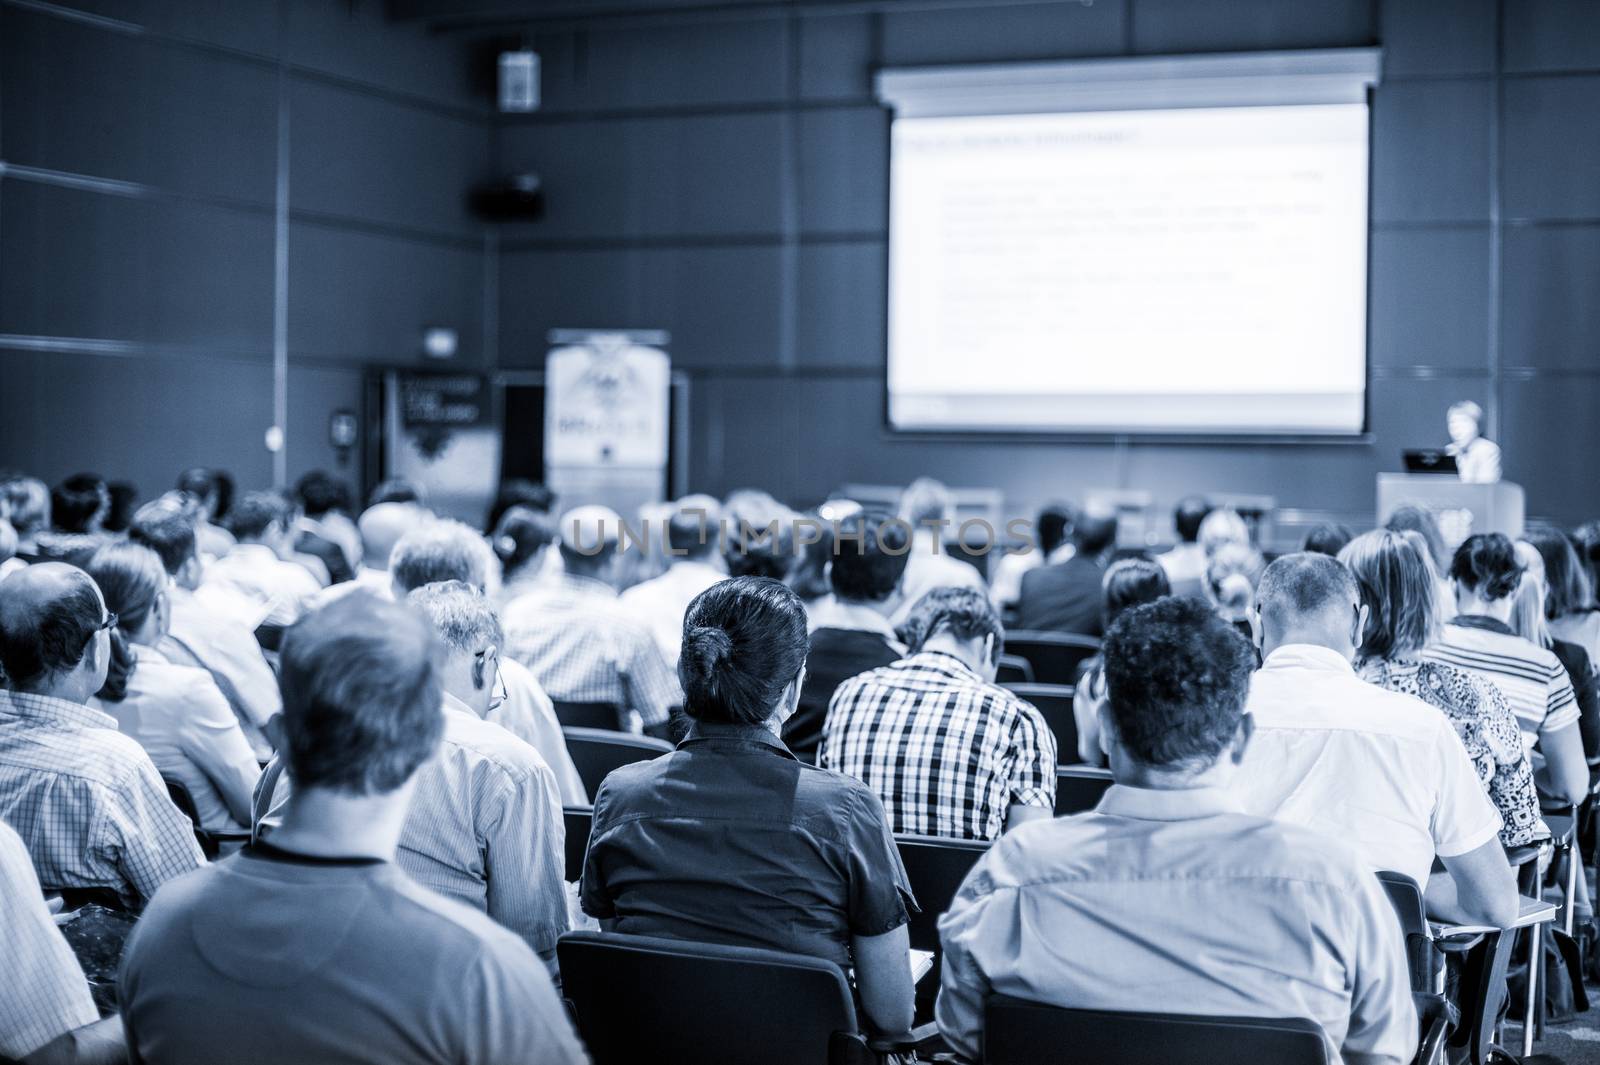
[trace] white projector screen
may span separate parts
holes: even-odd
[[[1331,103],[1288,89],[1289,103],[1264,101],[1257,81],[1246,105],[1125,107],[1138,93],[1098,91],[1089,109],[1068,108],[1042,113],[940,113],[947,105],[897,108],[891,131],[888,351],[888,415],[894,429],[1216,434],[1335,435],[1361,433],[1365,414],[1369,115],[1364,89]],[[1180,92],[1168,78],[1154,100]],[[1241,91],[1232,89],[1198,98],[1228,100]]]

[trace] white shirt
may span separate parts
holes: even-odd
[[[276,678],[251,629],[229,614],[212,608],[217,597],[239,598],[219,587],[208,597],[173,585],[168,589],[172,615],[168,634],[158,646],[164,658],[175,664],[197,667],[209,673],[230,706],[257,760],[269,758],[273,751],[263,732],[264,726],[283,709]]]
[[[264,621],[275,625],[288,626],[298,619],[308,602],[322,590],[322,586],[306,567],[282,559],[267,545],[241,542],[226,556],[206,568],[203,583],[235,592],[267,608]]]
[[[550,698],[529,669],[503,653],[500,658],[500,674],[505,690],[505,701],[486,715],[486,720],[500,726],[531,746],[540,754],[554,775],[563,805],[586,806],[590,801],[585,786],[572,760]]]
[[[929,591],[943,587],[968,588],[987,594],[987,587],[982,574],[973,566],[945,552],[943,545],[933,531],[924,529],[915,531],[912,538],[901,583],[901,602],[891,620],[893,624],[899,624],[909,617],[917,602]]]
[[[727,574],[704,562],[684,560],[676,562],[660,575],[623,591],[618,599],[622,609],[637,622],[646,626],[656,641],[669,668],[676,669],[680,655],[683,623],[688,606],[696,596],[727,577]]]
[[[1155,560],[1164,570],[1174,595],[1196,595],[1201,594],[1207,559],[1204,548],[1198,543],[1181,542],[1168,551],[1156,556]]]
[[[261,767],[228,703],[209,674],[201,669],[172,664],[155,648],[136,645],[131,648],[136,660],[123,701],[91,700],[90,704],[114,718],[120,731],[138,740],[162,775],[181,782],[194,800],[202,828],[236,833],[249,830],[252,795]]]
[[[354,579],[333,585],[320,591],[307,605],[307,611],[319,610],[356,591],[366,591],[388,601],[393,599],[393,583],[391,573],[385,569],[373,569],[362,565],[356,569]]]
[[[29,853],[16,831],[0,820],[0,927],[6,931],[0,950],[0,969],[6,974],[7,988],[0,996],[0,1054],[8,1059],[25,1057],[64,1034],[100,1019],[87,982],[74,954],[49,914]]]
[[[1466,483],[1494,483],[1500,481],[1502,476],[1500,447],[1494,443],[1482,437],[1476,437],[1463,448],[1452,445],[1445,450],[1455,456],[1460,480]]]
[[[893,625],[887,617],[874,607],[868,604],[843,602],[830,594],[818,600],[808,611],[808,632],[824,628],[870,632],[883,636],[895,652],[904,655],[907,649],[900,641]]]
[[[1477,779],[1474,767],[1447,716],[1412,696],[1386,690],[1361,680],[1343,655],[1325,647],[1296,644],[1276,648],[1252,678],[1247,709],[1255,718],[1256,731],[1230,789],[1246,812],[1306,826],[1351,844],[1374,871],[1393,870],[1426,885],[1434,856],[1455,857],[1496,839],[1503,821]]]

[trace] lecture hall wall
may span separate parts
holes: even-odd
[[[916,1],[686,4],[679,0],[592,0],[522,24],[474,25],[475,0],[392,0],[393,23],[374,0],[0,3],[0,273],[0,465],[28,465],[53,478],[87,466],[159,489],[179,466],[204,459],[230,465],[246,484],[271,477],[260,431],[270,422],[277,178],[287,176],[287,343],[291,369],[290,474],[335,461],[325,442],[328,410],[357,403],[364,364],[414,362],[421,326],[438,322],[461,329],[460,366],[538,367],[552,326],[638,326],[670,329],[674,362],[692,378],[690,486],[715,492],[757,483],[803,505],[845,482],[898,482],[927,471],[957,486],[999,486],[1015,511],[1100,486],[1150,489],[1162,504],[1189,490],[1270,494],[1286,507],[1369,521],[1374,473],[1396,467],[1401,448],[1439,443],[1446,403],[1465,396],[1484,403],[1534,512],[1570,522],[1600,514],[1600,191],[1600,6],[1586,0],[1114,0],[919,5]],[[870,99],[871,71],[880,66],[1376,44],[1386,51],[1373,125],[1370,443],[1281,446],[897,438],[882,427],[888,120]],[[544,221],[486,231],[462,210],[464,189],[487,175],[525,167],[542,175],[548,200]],[[544,109],[528,118],[493,114],[489,75],[496,47],[525,39],[544,59]],[[110,72],[128,93],[89,89]]]

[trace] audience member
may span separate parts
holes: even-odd
[[[1261,581],[1251,622],[1265,663],[1252,679],[1246,708],[1255,723],[1255,737],[1233,789],[1247,811],[1312,828],[1351,843],[1373,870],[1396,870],[1424,886],[1431,912],[1447,920],[1506,927],[1517,913],[1516,885],[1499,840],[1502,819],[1480,785],[1474,767],[1447,717],[1417,698],[1361,681],[1351,666],[1367,627],[1368,609],[1349,567],[1327,556],[1302,553],[1284,556],[1269,565]],[[1429,879],[1435,855],[1449,873]]]
[[[968,588],[981,592],[987,591],[981,572],[970,564],[946,553],[945,544],[955,539],[953,496],[943,483],[930,477],[920,477],[902,493],[898,515],[912,530],[906,567],[902,578],[900,607],[890,621],[896,625],[904,623],[915,605],[925,594],[937,588]]]
[[[1580,525],[1572,532],[1572,541],[1584,569],[1592,593],[1600,589],[1600,521],[1590,521]]]
[[[1232,544],[1251,546],[1251,538],[1249,526],[1237,512],[1228,506],[1211,510],[1201,522],[1197,535],[1202,551],[1209,560],[1225,545]]]
[[[91,473],[80,473],[67,478],[50,490],[50,529],[38,531],[34,538],[34,554],[42,560],[62,561],[81,567],[92,553],[108,539],[102,526],[110,508],[111,497],[103,479]]]
[[[862,781],[880,797],[893,832],[988,841],[1032,818],[1053,816],[1057,756],[1056,739],[1042,714],[1032,705],[993,683],[1005,633],[993,606],[981,591],[943,586],[921,597],[905,624],[911,653],[901,661],[846,679],[832,695],[816,763]]]
[[[1420,657],[1423,649],[1437,638],[1441,627],[1435,591],[1437,583],[1425,541],[1419,533],[1378,530],[1358,536],[1337,555],[1356,577],[1367,616],[1355,665],[1362,679],[1391,691],[1416,697],[1441,711],[1452,724],[1476,770],[1479,781],[1502,817],[1501,842],[1506,847],[1523,846],[1549,834],[1542,821],[1531,765],[1523,746],[1517,720],[1500,688],[1464,670]]]
[[[787,508],[765,493],[740,490],[730,494],[724,502],[721,511],[726,527],[721,546],[724,567],[730,576],[759,576],[788,582],[804,602],[827,594],[825,566],[827,553],[815,570],[802,578],[817,586],[803,590],[795,585],[801,578],[793,522],[796,516]]]
[[[429,512],[411,503],[385,502],[372,505],[362,514],[357,523],[362,551],[361,560],[351,580],[323,589],[312,601],[312,609],[322,607],[356,590],[364,590],[383,598],[393,598],[393,580],[390,570],[390,562],[396,546],[409,532],[434,520]]]
[[[1124,611],[1108,633],[1105,650],[1110,694],[1100,728],[1115,780],[1094,812],[1028,824],[1004,836],[978,861],[940,924],[944,969],[936,1016],[946,1040],[967,1061],[983,1058],[985,1000],[996,993],[1068,1008],[1211,1015],[1309,1018],[1322,1026],[1331,1060],[1408,1063],[1418,1040],[1402,932],[1378,881],[1346,844],[1294,824],[1248,815],[1230,785],[1251,773],[1252,718],[1243,712],[1253,662],[1245,642],[1197,601],[1174,596]]]
[[[51,917],[26,847],[12,827],[0,820],[0,929],[4,929],[5,944],[0,953],[4,961],[6,989],[0,992],[0,1058],[26,1065],[124,1065],[128,1056],[120,1017],[112,1016],[101,1019],[82,969]]]
[[[834,551],[828,571],[831,594],[809,610],[809,651],[798,704],[783,724],[782,738],[793,754],[807,762],[815,759],[831,700],[840,683],[860,673],[896,662],[906,651],[889,620],[897,611],[910,542],[907,527],[883,511],[863,511],[839,521],[834,531]]]
[[[425,509],[427,505],[427,495],[425,489],[415,482],[404,478],[391,478],[382,481],[372,489],[367,502],[368,508],[384,503],[410,503]]]
[[[502,581],[499,597],[502,604],[509,602],[543,579],[560,571],[558,552],[550,549],[558,540],[557,524],[553,517],[518,505],[506,511],[491,535],[491,546],[501,565]]]
[[[626,615],[619,603],[613,581],[621,562],[620,517],[606,507],[584,506],[567,512],[558,523],[563,574],[530,589],[506,605],[504,617],[508,655],[528,667],[553,700],[564,702],[611,703],[621,712],[635,714],[645,729],[663,733],[672,707],[679,703],[680,693],[649,631]]]
[[[1098,636],[1104,631],[1101,587],[1107,559],[1116,546],[1117,516],[1109,507],[1088,507],[1076,516],[1071,533],[1075,553],[1065,561],[1034,570],[1024,575],[1018,605],[1017,625],[1020,629],[1055,631]]]
[[[1579,728],[1587,760],[1593,761],[1600,756],[1600,677],[1586,650],[1577,644],[1554,637],[1546,617],[1547,588],[1543,557],[1535,546],[1524,540],[1514,542],[1517,560],[1523,567],[1508,624],[1513,633],[1537,646],[1552,651],[1561,663],[1573,688],[1579,711]]]
[[[1336,557],[1354,537],[1353,532],[1343,524],[1335,523],[1320,523],[1308,531],[1302,545],[1302,551]]]
[[[725,578],[726,574],[715,564],[718,552],[718,525],[720,518],[720,504],[713,496],[691,495],[678,500],[671,508],[663,531],[670,560],[669,568],[660,575],[621,592],[620,607],[632,618],[649,629],[668,667],[676,670],[682,635],[682,619],[689,603],[705,589]]]
[[[216,523],[224,509],[221,505],[222,486],[216,472],[202,467],[195,467],[180,474],[176,489],[193,499],[200,511],[195,533],[198,551],[203,558],[214,559],[223,557],[231,551],[236,542],[232,533]]]
[[[234,508],[228,521],[237,542],[233,550],[206,568],[202,585],[219,587],[255,605],[259,622],[280,629],[294,623],[323,586],[315,575],[300,563],[288,560],[292,552],[292,511],[283,497],[271,492],[248,492]]]
[[[431,761],[450,726],[440,708],[444,688],[438,639],[414,610],[361,592],[309,615],[285,634],[282,653],[287,775],[295,787],[280,827],[266,840],[161,892],[136,928],[124,957],[121,980],[128,1036],[137,1060],[200,1064],[218,1061],[396,1063],[582,1062],[586,1060],[546,972],[525,942],[478,911],[412,881],[405,850],[429,772],[437,779],[451,771]],[[466,806],[443,811],[442,831],[471,817]]]
[[[1052,503],[1041,509],[1036,519],[1031,541],[1024,550],[997,549],[991,556],[993,560],[990,584],[990,598],[1002,612],[1015,606],[1020,597],[1023,576],[1032,570],[1063,562],[1075,551],[1069,537],[1072,521],[1071,509],[1065,504]]]
[[[1593,587],[1589,579],[1587,569],[1572,540],[1558,530],[1545,526],[1531,526],[1523,538],[1541,554],[1545,576],[1545,610],[1552,637],[1578,645],[1586,651],[1591,661],[1600,662],[1600,607],[1596,606]]]
[[[1443,629],[1441,637],[1422,652],[1426,658],[1463,668],[1496,685],[1506,696],[1518,718],[1526,751],[1540,750],[1545,763],[1537,778],[1542,791],[1561,802],[1579,804],[1586,798],[1588,781],[1578,706],[1571,681],[1555,654],[1514,634],[1508,625],[1522,569],[1511,541],[1501,534],[1478,534],[1468,538],[1455,552],[1450,573],[1455,591],[1457,614]]]
[[[50,560],[41,552],[40,535],[47,534],[51,524],[51,500],[48,488],[39,480],[26,477],[15,477],[0,483],[0,498],[6,503],[7,517],[18,537],[14,556],[25,564]]]
[[[1422,536],[1437,576],[1439,619],[1442,624],[1453,618],[1456,610],[1454,592],[1448,576],[1451,563],[1451,554],[1446,547],[1438,523],[1430,509],[1419,505],[1403,504],[1393,511],[1384,526],[1388,530],[1396,532],[1412,531]]]
[[[1108,569],[1102,585],[1104,623],[1108,631],[1117,618],[1127,609],[1172,594],[1168,579],[1169,568],[1146,559],[1125,559],[1115,563]],[[1078,734],[1077,753],[1083,763],[1093,766],[1105,765],[1105,755],[1099,736],[1100,715],[1108,696],[1103,655],[1097,654],[1086,661],[1073,692],[1073,711]]]
[[[158,554],[146,546],[124,542],[105,545],[90,560],[88,571],[118,622],[110,631],[111,659],[106,681],[91,705],[114,718],[120,731],[137,739],[163,776],[182,784],[193,800],[201,828],[240,833],[250,825],[252,794],[260,774],[259,764],[228,703],[207,671],[171,662],[158,650],[170,627],[169,577]]]
[[[785,720],[797,707],[807,654],[806,617],[797,595],[773,579],[742,577],[718,583],[696,598],[687,612],[679,670],[691,729],[675,752],[612,771],[599,790],[581,887],[583,909],[610,931],[768,948],[821,957],[854,971],[857,991],[869,1025],[882,1033],[901,1034],[912,1022],[912,993],[906,924],[914,901],[879,799],[860,781],[803,765],[778,738]]]
[[[1221,542],[1209,556],[1205,572],[1204,587],[1206,597],[1220,617],[1231,624],[1248,639],[1251,633],[1249,620],[1256,587],[1266,566],[1265,560],[1259,551],[1249,544],[1229,540]]]
[[[139,495],[138,486],[126,481],[117,481],[106,484],[110,504],[103,522],[103,531],[107,533],[123,534],[127,532]]]
[[[538,513],[549,515],[555,513],[556,495],[548,486],[523,479],[512,479],[503,482],[487,515],[484,529],[491,532],[497,527],[505,513],[514,507],[522,507]]]
[[[1469,483],[1492,483],[1501,480],[1501,452],[1497,445],[1480,435],[1483,413],[1482,408],[1474,401],[1466,400],[1452,404],[1447,410],[1447,429],[1450,440],[1445,452],[1455,457],[1460,480]]]
[[[302,476],[295,486],[294,497],[299,510],[293,525],[294,547],[296,551],[319,559],[327,569],[330,584],[335,585],[351,580],[363,554],[362,542],[356,526],[348,514],[352,508],[349,487],[322,470],[313,470]]]
[[[1171,549],[1155,558],[1166,574],[1171,594],[1199,596],[1202,592],[1207,556],[1206,548],[1199,542],[1201,525],[1212,511],[1209,501],[1200,496],[1189,496],[1180,500],[1174,510],[1173,523],[1179,542]]]
[[[134,516],[129,538],[154,550],[173,582],[166,592],[170,611],[169,629],[157,647],[161,655],[173,664],[197,667],[209,673],[232,710],[236,720],[257,761],[265,761],[280,744],[281,704],[277,681],[251,629],[237,619],[240,613],[257,609],[232,605],[235,595],[217,590],[201,591],[202,564],[197,551],[198,529],[183,501],[185,497],[168,495],[143,506]],[[221,594],[231,602],[220,605],[215,597]]]
[[[0,819],[8,822],[26,842],[39,879],[48,888],[108,888],[136,909],[165,881],[198,867],[204,860],[189,823],[173,806],[151,758],[133,738],[119,733],[114,719],[85,705],[105,682],[111,655],[109,631],[116,623],[93,580],[83,571],[61,563],[38,563],[0,582],[0,663],[8,688],[0,691]]]

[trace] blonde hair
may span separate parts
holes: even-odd
[[[1253,601],[1256,587],[1265,568],[1265,560],[1261,553],[1247,544],[1228,542],[1219,546],[1208,562],[1205,574],[1205,587],[1209,598],[1220,614],[1231,621],[1247,617]]]
[[[1424,537],[1414,530],[1398,531],[1379,529],[1354,538],[1336,557],[1353,572],[1369,612],[1361,647],[1361,657],[1385,660],[1408,657],[1434,641],[1441,625],[1436,572]]]
[[[1242,517],[1234,510],[1225,508],[1211,511],[1201,522],[1198,534],[1198,541],[1208,557],[1215,555],[1219,549],[1228,544],[1248,546],[1250,541],[1249,529]]]
[[[1515,634],[1547,650],[1554,644],[1547,625],[1545,606],[1545,575],[1543,559],[1536,546],[1519,539],[1514,545],[1518,561],[1522,563],[1523,570],[1514,593],[1509,626]]]

